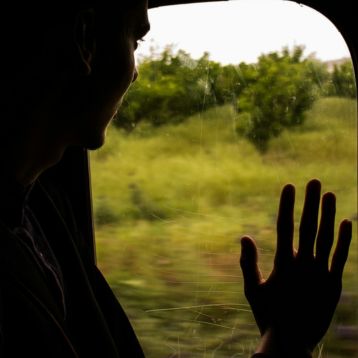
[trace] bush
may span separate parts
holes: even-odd
[[[302,124],[305,118],[305,112],[311,107],[319,93],[319,90],[311,72],[312,66],[312,61],[307,59],[302,59],[303,51],[303,47],[296,47],[291,53],[288,49],[284,49],[281,53],[274,52],[260,57],[257,65],[251,65],[251,76],[253,79],[250,85],[246,87],[238,99],[237,106],[238,111],[241,115],[237,128],[238,133],[244,136],[250,141],[263,153],[267,150],[269,140],[274,137],[278,136],[284,129]]]
[[[168,47],[158,57],[152,56],[143,60],[139,67],[140,78],[130,89],[114,124],[130,132],[140,120],[148,122],[155,126],[172,123],[180,123],[188,117],[211,107],[229,102],[235,102],[236,96],[243,89],[236,66],[230,65],[224,66],[209,59],[209,54],[205,53],[197,60],[192,59],[189,54],[181,50],[174,54],[172,48]]]

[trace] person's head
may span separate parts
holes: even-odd
[[[59,2],[48,5],[3,5],[0,17],[0,38],[1,48],[0,71],[0,124],[4,129],[4,121],[12,122],[9,127],[21,129],[33,126],[40,126],[52,137],[67,145],[80,145],[91,149],[101,146],[104,141],[106,127],[115,113],[126,91],[137,75],[135,67],[134,54],[138,41],[149,29],[146,0],[124,0],[115,2]]]

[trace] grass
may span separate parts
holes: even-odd
[[[266,155],[260,155],[251,144],[236,134],[235,127],[239,117],[229,106],[215,108],[191,118],[179,125],[169,125],[153,129],[142,123],[130,136],[112,127],[104,148],[91,154],[94,205],[96,222],[97,249],[99,264],[129,316],[148,357],[216,357],[249,356],[258,340],[258,333],[244,295],[239,264],[239,237],[247,233],[256,238],[260,248],[260,262],[265,274],[271,271],[275,242],[275,224],[279,193],[285,182],[293,182],[297,189],[296,221],[298,225],[306,181],[314,177],[321,179],[324,191],[335,191],[338,199],[337,222],[346,217],[354,220],[354,241],[345,275],[344,298],[357,297],[356,263],[357,241],[357,182],[356,101],[336,98],[326,98],[318,101],[308,115],[304,125],[273,140]],[[327,357],[339,357],[352,356],[353,342],[339,339],[337,326],[355,324],[356,305],[341,304],[323,349]]]

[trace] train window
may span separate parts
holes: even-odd
[[[345,274],[342,298],[329,331],[317,350],[317,356],[350,357],[356,355],[358,293],[357,288],[357,118],[356,87],[351,60],[347,47],[337,29],[322,15],[310,8],[286,1],[254,1],[250,0],[171,6],[149,10],[152,30],[138,50],[139,79],[131,88],[120,112],[109,130],[105,147],[91,154],[91,165],[98,263],[127,312],[148,357],[246,357],[254,350],[258,340],[258,332],[244,294],[239,260],[240,250],[238,238],[244,234],[252,234],[260,247],[260,263],[266,276],[271,271],[275,242],[275,219],[280,189],[288,181],[297,187],[296,220],[298,224],[306,181],[316,176],[323,182],[323,190],[337,193],[337,221],[344,218],[352,219],[354,238]]]

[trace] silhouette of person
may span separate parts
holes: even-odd
[[[138,41],[148,32],[147,0],[112,2],[79,2],[3,4],[0,31],[2,54],[0,61],[0,113],[1,123],[0,146],[0,357],[19,357],[28,356],[52,358],[77,357],[144,357],[143,352],[126,316],[107,283],[82,246],[78,228],[69,203],[60,187],[42,179],[42,175],[61,159],[66,149],[72,146],[95,149],[104,145],[106,129],[114,116],[129,86],[137,77],[134,54]],[[297,254],[292,250],[294,189],[291,185],[284,187],[278,218],[278,237],[274,271],[264,283],[257,265],[257,255],[255,243],[248,237],[243,238],[241,263],[245,280],[245,290],[262,336],[257,354],[267,356],[304,357],[309,355],[327,330],[340,295],[342,274],[348,251],[351,234],[351,224],[347,220],[342,222],[333,261],[328,270],[328,258],[333,239],[334,213],[334,194],[328,193],[323,196],[321,221],[316,240],[316,225],[320,196],[320,183],[316,179],[308,184],[305,204],[301,224],[299,248]],[[315,240],[317,253],[312,255]]]

